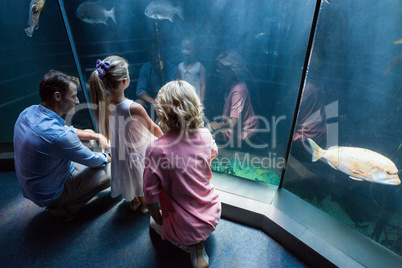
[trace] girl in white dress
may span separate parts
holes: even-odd
[[[150,118],[143,107],[139,104],[125,98],[124,91],[130,84],[130,80],[127,61],[119,56],[110,56],[103,60],[97,60],[96,69],[92,74],[90,78],[91,102],[96,105],[93,109],[99,132],[105,135],[111,142],[111,154],[112,158],[111,165],[111,193],[112,197],[116,197],[121,194],[123,198],[131,202],[130,209],[135,212],[141,205],[141,212],[145,215],[148,211],[144,200],[143,187],[143,176],[145,156],[145,151],[149,143],[163,135],[161,130]],[[105,93],[109,92],[109,98]]]
[[[177,79],[186,81],[195,87],[196,92],[202,103],[204,103],[205,95],[205,79],[206,75],[204,66],[196,59],[196,52],[195,48],[196,42],[195,38],[188,36],[190,37],[185,37],[182,41],[182,46],[181,50],[183,57],[184,61],[179,64],[177,68]]]

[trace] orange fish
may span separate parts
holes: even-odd
[[[329,165],[335,169],[339,170],[348,175],[352,179],[360,181],[367,181],[377,183],[392,185],[399,185],[401,182],[398,176],[398,170],[393,162],[386,157],[376,152],[367,149],[351,147],[341,147],[337,146],[331,147],[327,150],[321,148],[312,140],[308,138],[308,141],[313,151],[312,162],[314,162],[321,158],[326,159]]]

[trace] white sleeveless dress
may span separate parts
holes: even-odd
[[[111,105],[110,127],[112,135],[111,142],[111,154],[112,158],[111,165],[111,194],[112,198],[122,195],[124,199],[131,201],[137,196],[143,196],[143,176],[145,155],[145,151],[149,143],[157,138],[144,126],[140,122],[135,116],[130,114],[130,105],[140,105],[127,99],[116,105]]]
[[[186,81],[195,87],[197,95],[200,97],[200,69],[201,63],[197,61],[197,62],[191,69],[187,70],[184,69],[184,64],[183,62],[178,65],[181,79]]]

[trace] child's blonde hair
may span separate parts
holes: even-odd
[[[96,70],[91,74],[90,81],[91,103],[98,105],[93,110],[95,118],[97,122],[99,133],[103,134],[108,139],[110,139],[110,135],[109,117],[110,113],[109,106],[109,101],[107,97],[106,91],[112,91],[117,88],[120,82],[129,77],[128,70],[128,62],[124,58],[117,56],[109,56],[102,61],[98,60]]]
[[[203,107],[194,87],[186,81],[178,80],[180,81],[172,81],[163,86],[159,91],[156,99],[155,106],[156,111],[159,118],[162,129],[185,130],[194,130],[204,125],[203,116],[204,116]]]

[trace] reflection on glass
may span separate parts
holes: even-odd
[[[130,63],[129,70],[131,83],[124,93],[126,97],[142,104],[147,110],[151,118],[156,119],[153,103],[159,88],[167,82],[178,78],[186,80],[194,85],[205,107],[205,123],[213,126],[215,122],[229,122],[224,129],[215,132],[222,136],[219,157],[212,162],[212,170],[255,181],[275,185],[279,185],[298,90],[302,71],[315,4],[314,0],[302,1],[275,1],[271,0],[245,1],[236,1],[236,5],[229,1],[186,1],[182,0],[158,1],[138,1],[124,0],[112,2],[98,2],[80,1],[64,1],[80,62],[87,84],[90,75],[95,67],[93,63],[112,54],[124,57]],[[231,53],[232,57],[223,57],[222,53]]]
[[[199,43],[197,41],[195,37],[189,36],[185,36],[182,41],[182,46],[181,50],[184,61],[180,63],[177,67],[177,79],[184,80],[188,82],[195,87],[197,95],[199,96],[202,103],[204,103],[205,95],[205,69],[204,65],[200,63],[197,59],[196,50]]]
[[[344,1],[340,4],[334,3],[322,3],[311,57],[292,143],[289,160],[284,179],[283,187],[357,231],[396,253],[402,256],[402,212],[400,208],[401,185],[398,170],[402,166],[400,154],[401,133],[397,122],[401,122],[401,99],[400,90],[402,82],[400,54],[402,49],[399,43],[402,33],[399,22],[402,6],[400,1],[388,0],[365,7],[364,1]]]
[[[176,66],[170,62],[166,60],[164,56],[160,53],[151,52],[152,54],[151,61],[144,63],[141,68],[138,79],[136,90],[136,102],[140,103],[147,110],[148,114],[152,116],[154,114],[153,105],[158,92],[161,87],[168,82],[173,81],[176,77]]]

